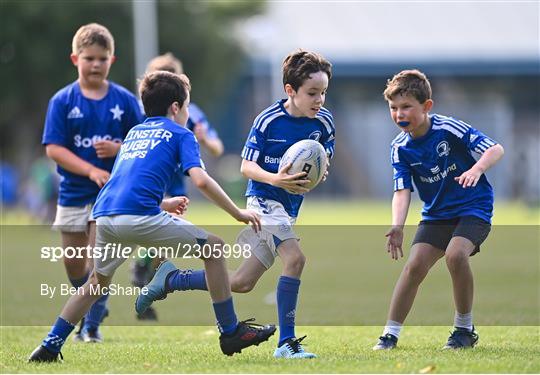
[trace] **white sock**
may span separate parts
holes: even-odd
[[[402,323],[397,322],[392,320],[388,320],[385,327],[383,332],[383,336],[387,335],[385,334],[390,334],[396,337],[398,339],[402,328]]]
[[[462,314],[456,311],[455,313],[454,326],[460,328],[465,328],[469,330],[470,331],[472,331],[473,327],[472,318],[472,312],[466,313],[467,314]]]

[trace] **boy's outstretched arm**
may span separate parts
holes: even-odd
[[[68,171],[75,174],[87,177],[94,182],[101,188],[108,180],[110,176],[110,172],[96,167],[90,163],[82,159],[66,148],[62,146],[54,144],[48,144],[46,147],[46,152],[47,156],[63,168]]]
[[[403,244],[403,229],[407,216],[411,198],[411,193],[410,189],[403,189],[394,192],[392,203],[392,228],[386,233],[387,241],[386,247],[392,258],[392,259],[398,260],[398,252],[400,257],[403,257],[402,242]]]
[[[289,191],[295,194],[303,194],[310,190],[302,186],[308,183],[310,180],[301,179],[306,176],[306,172],[302,172],[292,175],[287,174],[287,171],[291,168],[292,164],[289,164],[285,166],[276,174],[266,171],[257,164],[256,162],[243,159],[241,166],[241,172],[244,177],[260,182],[269,184],[273,186],[279,187]]]
[[[468,170],[463,173],[459,176],[454,178],[463,188],[472,187],[476,186],[482,174],[484,173],[501,159],[504,154],[504,148],[500,144],[496,144],[485,151],[477,162]]]
[[[238,208],[234,202],[230,198],[215,180],[211,177],[202,168],[196,167],[192,167],[188,172],[194,184],[205,196],[237,220],[252,225],[253,229],[257,232],[261,229],[260,218],[254,211],[242,209]]]
[[[224,151],[224,147],[222,142],[219,138],[215,137],[215,138],[208,136],[208,132],[206,127],[201,123],[196,123],[193,129],[194,134],[198,142],[208,150],[214,157],[218,157],[222,155]]]

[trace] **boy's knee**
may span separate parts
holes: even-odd
[[[469,255],[464,252],[460,251],[448,251],[445,255],[445,259],[448,266],[449,267],[458,267],[463,264],[468,263],[469,257]]]
[[[211,260],[223,260],[225,259],[221,256],[223,249],[225,242],[221,238],[214,235],[210,234],[206,242],[201,249],[201,256],[204,261]]]
[[[99,299],[102,295],[103,288],[108,288],[110,284],[110,278],[97,274],[94,270],[91,274],[87,282],[89,294],[95,299]]]
[[[304,267],[306,262],[306,258],[304,254],[300,252],[296,252],[296,253],[288,255],[285,261],[285,265],[288,269],[292,269],[297,271],[300,272],[302,271]]]
[[[420,262],[409,262],[405,265],[404,269],[404,273],[411,279],[415,280],[420,281],[424,278],[427,273],[427,272],[423,266]]]

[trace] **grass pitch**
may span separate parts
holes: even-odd
[[[1,369],[5,373],[267,373],[535,373],[540,372],[538,327],[479,327],[480,341],[476,349],[461,351],[441,351],[448,334],[446,327],[407,327],[404,331],[397,349],[389,352],[373,352],[371,348],[380,332],[380,327],[299,327],[297,331],[308,335],[306,348],[318,354],[317,359],[294,361],[273,359],[272,354],[276,340],[273,336],[269,342],[254,348],[245,349],[242,354],[227,358],[219,350],[216,330],[212,327],[104,327],[103,332],[108,340],[102,345],[97,344],[67,343],[63,351],[66,362],[58,364],[25,364],[26,357],[42,338],[47,327],[2,327]]]
[[[67,343],[63,351],[65,363],[46,365],[26,364],[26,358],[45,335],[66,298],[50,299],[36,296],[36,283],[43,279],[53,283],[66,281],[61,263],[49,263],[37,258],[35,250],[44,243],[59,243],[59,236],[45,228],[24,233],[24,225],[33,222],[26,214],[8,212],[3,214],[2,250],[0,254],[1,277],[0,312],[0,373],[11,373],[420,373],[540,373],[539,284],[539,210],[517,203],[497,204],[494,222],[502,229],[494,229],[480,255],[472,259],[476,282],[475,319],[480,336],[479,345],[473,350],[450,352],[441,350],[451,330],[453,311],[450,278],[443,264],[437,265],[422,286],[399,343],[398,349],[390,352],[375,352],[371,350],[381,332],[392,289],[405,260],[391,262],[384,250],[384,231],[390,219],[389,202],[316,202],[307,200],[298,224],[309,233],[301,242],[309,259],[303,278],[297,321],[301,326],[296,330],[299,335],[307,334],[307,349],[317,354],[320,358],[304,361],[275,360],[271,357],[278,337],[272,337],[269,342],[230,358],[221,354],[208,296],[201,292],[183,295],[176,293],[166,300],[156,303],[161,325],[139,324],[134,318],[133,297],[115,297],[110,300],[111,315],[102,329],[106,342],[101,345]],[[276,322],[276,311],[271,297],[280,268],[277,263],[249,295],[235,295],[235,302],[240,319],[256,316],[261,322]],[[217,208],[194,201],[188,216],[196,224],[230,225],[235,223]],[[117,271],[117,282],[129,285],[127,265]],[[366,233],[351,243],[340,241],[349,231]],[[413,205],[407,222],[414,225],[419,219],[419,206]],[[14,230],[6,224],[18,224],[23,234],[13,238]],[[406,235],[411,238],[415,229],[409,226]]]

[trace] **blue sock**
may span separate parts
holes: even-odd
[[[80,287],[85,284],[88,279],[89,275],[87,275],[79,279],[68,278],[72,286],[76,288]]]
[[[212,304],[214,309],[219,331],[225,335],[229,335],[233,334],[236,330],[238,324],[236,315],[234,309],[232,297],[224,301]]]
[[[109,296],[108,294],[102,296],[92,305],[90,309],[85,316],[84,326],[83,329],[86,330],[97,330],[102,321],[104,317],[107,306],[106,307]]]
[[[58,317],[55,323],[52,327],[46,338],[43,340],[42,345],[50,351],[56,353],[60,352],[62,347],[70,333],[72,332],[75,326],[68,322],[64,318]]]
[[[208,290],[206,285],[205,272],[204,270],[182,270],[178,269],[178,270],[171,272],[167,277],[167,288],[172,291],[177,290],[183,291],[188,290]]]
[[[297,302],[300,283],[301,280],[285,276],[280,276],[277,288],[277,299],[278,317],[280,333],[279,343],[278,346],[281,346],[285,340],[295,337],[295,319]]]

